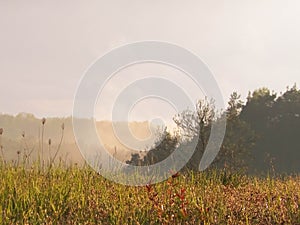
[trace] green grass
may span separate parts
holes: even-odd
[[[117,184],[105,179],[88,167],[70,166],[71,167],[54,166],[44,172],[35,166],[25,170],[23,166],[12,166],[0,164],[0,224],[265,224],[300,224],[300,176],[273,178],[257,178],[234,174],[227,174],[223,171],[209,171],[201,173],[179,174],[162,183],[140,187],[131,187]]]

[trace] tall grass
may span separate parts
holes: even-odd
[[[264,224],[300,224],[300,176],[270,177],[264,178],[252,177],[240,174],[235,174],[224,171],[211,170],[199,173],[174,174],[167,180],[158,184],[141,187],[131,187],[114,183],[104,178],[86,165],[67,165],[63,163],[54,163],[59,147],[48,163],[41,171],[40,164],[12,163],[1,161],[0,166],[0,224]],[[48,147],[51,152],[51,141],[48,141]],[[64,128],[62,125],[62,137]]]
[[[117,184],[107,180],[88,167],[71,166],[65,167],[57,165],[49,170],[48,173],[44,173],[33,167],[27,170],[22,167],[0,165],[0,224],[7,224],[300,224],[299,200],[300,196],[300,177],[270,178],[265,179],[238,175],[229,175],[224,172],[216,171],[210,171],[202,173],[191,173],[187,175],[177,175],[164,182],[154,185],[148,185],[144,187],[131,187]]]

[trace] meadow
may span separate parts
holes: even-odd
[[[17,150],[17,160],[5,160],[5,149],[2,145],[3,128],[0,128],[0,148],[1,152],[0,163],[0,224],[204,224],[260,224],[264,225],[273,224],[300,224],[300,176],[296,174],[287,176],[277,175],[273,172],[267,176],[252,176],[225,170],[210,169],[203,172],[196,172],[188,171],[171,174],[169,179],[161,183],[135,187],[118,184],[104,178],[86,164],[69,163],[58,156],[63,138],[65,126],[61,126],[61,137],[57,148],[52,149],[52,140],[48,140],[48,146],[44,146],[44,131],[45,119],[43,119],[41,136],[39,141],[40,145],[37,158],[30,161],[31,150],[27,148],[25,133],[21,134],[25,144],[23,152]],[[47,161],[44,154],[49,151]]]
[[[126,186],[114,183],[104,178],[87,166],[71,165],[66,166],[62,163],[52,166],[42,168],[36,164],[30,167],[2,162],[0,166],[0,224],[265,224],[300,224],[300,176],[267,177],[261,178],[213,170],[195,173],[191,172],[174,174],[168,180],[158,184],[139,187]]]

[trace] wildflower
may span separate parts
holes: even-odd
[[[146,187],[148,192],[150,192],[152,189],[151,185],[149,184],[147,184]]]
[[[180,177],[179,176],[179,172],[178,172],[174,174],[173,173],[172,178]]]

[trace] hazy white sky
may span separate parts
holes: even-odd
[[[69,116],[72,112],[73,97],[83,73],[94,60],[111,49],[130,42],[146,40],[159,40],[177,44],[197,54],[211,69],[226,100],[232,91],[238,91],[245,98],[248,91],[264,86],[278,92],[284,91],[287,85],[300,84],[300,43],[300,1],[296,0],[279,1],[275,0],[231,0],[223,1],[217,0],[203,1],[196,0],[186,1],[172,0],[92,1],[57,1],[34,1],[0,0],[0,112],[15,114],[19,112],[29,112],[39,116]],[[129,69],[117,82],[112,82],[107,86],[106,99],[111,98],[130,81],[130,76],[135,77],[161,72],[167,75],[172,71],[146,66]],[[132,114],[145,115],[154,110],[153,107],[147,108],[147,104],[140,104]],[[106,118],[107,113],[99,111],[107,106],[103,103],[97,107],[101,119]],[[163,109],[158,102],[157,108]],[[108,105],[112,101],[106,101]]]

